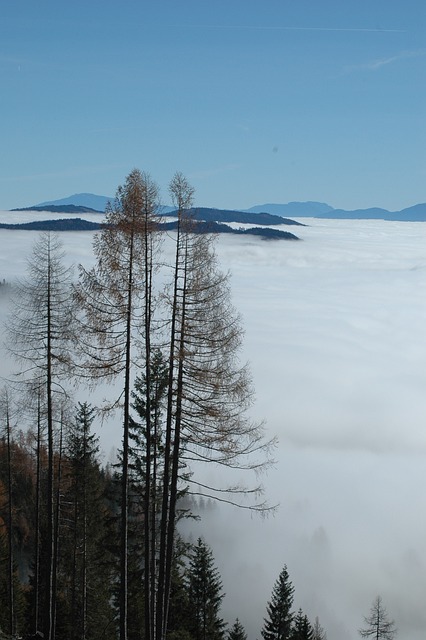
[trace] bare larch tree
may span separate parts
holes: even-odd
[[[83,375],[95,380],[110,380],[119,377],[122,381],[122,390],[119,398],[115,399],[108,408],[122,406],[123,416],[121,495],[120,592],[120,640],[127,640],[128,507],[129,459],[129,423],[132,377],[132,370],[136,356],[144,361],[149,395],[150,357],[150,327],[152,315],[152,288],[153,256],[155,249],[156,214],[158,207],[158,188],[149,175],[134,169],[127,178],[124,185],[118,188],[115,201],[107,208],[104,228],[94,239],[95,266],[89,271],[80,266],[80,279],[76,289],[76,298],[82,313],[82,338],[80,348],[83,355],[82,364]],[[151,430],[148,424],[147,433]]]
[[[389,619],[387,611],[383,604],[381,596],[377,596],[372,604],[369,615],[363,618],[365,626],[358,631],[362,638],[372,638],[375,640],[392,640],[396,636],[397,630],[394,620]]]

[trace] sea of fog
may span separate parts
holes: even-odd
[[[401,639],[423,640],[426,623],[426,515],[424,491],[426,463],[426,223],[302,219],[308,226],[295,229],[302,242],[265,241],[255,237],[220,236],[216,244],[221,267],[230,273],[234,306],[242,313],[245,334],[242,358],[250,361],[256,393],[253,417],[265,420],[268,434],[279,436],[275,467],[262,479],[269,502],[281,504],[275,515],[265,520],[223,505],[206,510],[201,522],[184,524],[186,533],[194,539],[201,534],[212,547],[226,593],[222,614],[231,624],[237,616],[248,631],[249,640],[259,638],[267,601],[282,566],[286,563],[295,589],[295,609],[302,608],[312,621],[318,616],[330,640],[354,640],[375,596],[380,593],[391,617],[395,619]],[[37,232],[0,230],[0,280],[12,281],[25,273],[26,261]],[[92,232],[61,233],[69,262],[90,265]],[[120,428],[109,425],[99,430],[106,459],[120,442]],[[205,474],[213,479],[218,471],[210,468]],[[0,221],[9,221],[12,214],[3,212]],[[4,299],[0,300],[1,318],[6,312]]]

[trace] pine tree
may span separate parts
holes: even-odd
[[[129,432],[130,443],[129,452],[130,482],[136,502],[136,509],[143,514],[143,541],[140,540],[141,525],[137,526],[135,545],[143,548],[143,566],[149,569],[143,573],[146,603],[145,607],[151,617],[149,633],[154,633],[155,598],[157,590],[157,579],[156,562],[159,545],[158,522],[161,510],[161,480],[164,474],[164,439],[163,418],[168,379],[168,368],[161,351],[157,348],[152,355],[149,377],[149,400],[147,396],[148,390],[148,382],[146,372],[136,378],[132,395],[133,401],[132,406],[138,418],[130,417]],[[131,538],[133,531],[129,532],[129,547],[131,544]],[[150,416],[147,415],[149,408]]]
[[[291,636],[293,616],[291,610],[293,602],[294,587],[290,581],[286,565],[285,564],[273,588],[271,599],[267,605],[267,618],[264,619],[264,624],[261,632],[264,640],[288,640]]]
[[[299,608],[298,612],[294,619],[291,635],[291,640],[313,640],[313,630],[311,625],[307,617],[303,612],[301,608]]]
[[[234,624],[228,634],[228,636],[227,640],[247,640],[247,635],[242,624],[241,623],[237,617]]]
[[[224,596],[220,574],[215,566],[212,551],[200,537],[193,550],[188,573],[188,594],[191,605],[191,617],[189,621],[189,628],[194,640],[223,640],[225,625],[219,614],[222,600]]]

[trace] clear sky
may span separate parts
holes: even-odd
[[[426,3],[422,0],[217,0],[94,0],[52,1],[16,0],[0,4],[1,153],[0,158],[0,209],[25,206],[83,191],[111,196],[134,166],[149,172],[162,188],[164,204],[168,202],[167,184],[176,169],[184,172],[196,189],[196,205],[243,209],[259,203],[316,199],[344,209],[379,206],[395,210],[426,200]]]

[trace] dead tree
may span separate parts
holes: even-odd
[[[34,246],[28,264],[26,279],[20,282],[15,289],[12,304],[12,310],[8,324],[9,349],[22,368],[14,379],[25,384],[28,388],[44,396],[46,405],[45,411],[47,428],[48,467],[47,474],[47,551],[44,569],[46,586],[46,598],[44,604],[45,619],[44,629],[47,640],[53,640],[53,592],[55,559],[54,520],[54,431],[64,393],[63,381],[69,374],[72,359],[71,353],[74,336],[73,329],[74,312],[71,291],[71,270],[64,265],[64,254],[58,237],[49,233],[42,233]]]

